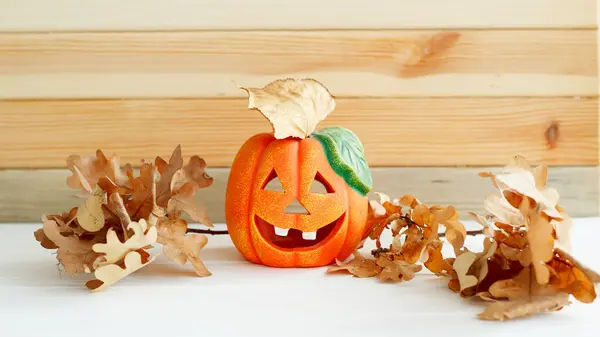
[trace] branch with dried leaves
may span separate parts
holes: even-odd
[[[65,213],[42,216],[43,226],[35,232],[35,237],[45,249],[57,249],[56,257],[68,274],[93,273],[96,279],[87,282],[86,286],[93,291],[102,290],[153,261],[155,257],[148,252],[157,243],[162,244],[165,255],[178,264],[191,263],[199,276],[211,275],[198,256],[199,251],[206,245],[208,238],[201,234],[186,235],[192,231],[183,217],[184,212],[193,220],[212,227],[206,208],[194,200],[197,190],[211,185],[214,179],[205,172],[206,162],[198,156],[192,156],[185,166],[182,158],[181,147],[177,146],[168,162],[158,156],[153,163],[142,163],[137,178],[131,165],[120,166],[118,157],[107,158],[99,149],[94,156],[81,157],[74,155],[67,159],[68,169],[74,174],[67,179],[67,186],[81,190],[84,200],[81,205]]]
[[[484,203],[489,215],[485,216],[470,213],[482,227],[483,252],[473,252],[464,246],[466,231],[454,207],[427,206],[409,194],[394,200],[380,193],[380,201],[372,201],[369,213],[370,239],[375,240],[377,248],[371,252],[372,259],[361,255],[359,245],[351,260],[343,262],[337,261],[337,265],[329,268],[328,273],[343,271],[359,277],[375,277],[387,281],[406,281],[414,278],[414,274],[422,269],[420,262],[435,275],[449,278],[448,288],[463,297],[473,297],[492,302],[478,317],[485,320],[506,320],[551,311],[557,311],[568,305],[570,295],[582,303],[590,303],[596,299],[595,288],[600,281],[600,275],[583,265],[570,254],[570,218],[558,204],[559,196],[555,189],[547,188],[547,166],[540,165],[533,171],[524,158],[517,156],[498,174],[484,172],[479,176],[491,178],[494,187],[501,193],[488,196]],[[442,242],[438,233],[440,227],[444,228],[445,239],[453,246],[454,256],[444,257],[442,253]],[[386,231],[391,231],[393,239],[389,248],[381,247],[381,235]]]

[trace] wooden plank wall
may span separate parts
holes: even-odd
[[[38,222],[42,213],[64,211],[79,203],[65,185],[65,158],[72,153],[87,154],[99,148],[134,164],[157,155],[166,156],[180,143],[186,156],[197,154],[206,159],[217,182],[200,197],[209,204],[212,219],[223,222],[223,203],[228,167],[241,143],[253,134],[271,129],[257,111],[248,111],[246,95],[237,85],[260,86],[281,77],[314,77],[324,83],[338,99],[338,108],[321,126],[338,125],[353,129],[363,141],[374,176],[376,190],[396,195],[414,193],[426,202],[456,205],[462,211],[481,211],[484,196],[491,191],[489,182],[476,177],[479,170],[498,170],[513,155],[522,154],[535,164],[549,163],[551,184],[560,190],[565,208],[574,216],[594,216],[599,214],[598,59],[597,6],[595,0],[344,0],[290,2],[270,0],[176,0],[166,1],[72,0],[4,0],[0,2],[0,222]]]

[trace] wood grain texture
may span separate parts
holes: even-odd
[[[229,0],[175,0],[167,1],[157,0],[135,1],[107,0],[87,0],[83,6],[78,0],[3,0],[0,4],[0,30],[7,31],[124,30],[178,30],[217,29],[221,30],[260,29],[332,29],[355,28],[366,29],[463,27],[472,28],[558,27],[581,28],[597,27],[596,2],[592,0],[450,0],[333,0],[325,1],[315,0],[295,1],[259,0],[251,1]]]
[[[542,30],[396,31],[227,32],[176,32],[112,33],[0,34],[0,99],[162,97],[242,97],[246,94],[235,84],[261,87],[275,79],[289,76],[318,78],[337,96],[413,97],[418,96],[594,96],[598,95],[597,30]]]
[[[491,181],[476,176],[478,172],[485,171],[498,172],[500,167],[478,168],[376,168],[372,169],[375,190],[396,197],[406,194],[416,195],[422,201],[429,204],[454,205],[462,214],[467,219],[466,211],[483,212],[483,201],[486,195],[494,192]],[[79,205],[83,201],[76,196],[77,191],[67,188],[65,180],[71,173],[65,170],[14,170],[0,171],[0,222],[39,222],[42,214],[61,213]],[[561,197],[560,203],[571,216],[598,216],[598,167],[550,167],[548,186],[557,188]],[[216,180],[211,187],[200,190],[198,199],[207,205],[211,219],[215,222],[224,222],[224,209],[225,193],[229,170],[225,168],[218,168],[207,171]]]
[[[517,154],[523,155],[535,163],[541,162],[554,165],[598,165],[598,131],[597,98],[413,98],[409,99],[338,99],[337,109],[318,127],[341,126],[353,130],[363,142],[370,166],[405,166],[504,165],[508,159]],[[247,99],[180,99],[176,100],[91,100],[53,101],[0,101],[0,168],[64,168],[66,158],[71,154],[93,154],[98,147],[108,154],[116,153],[125,161],[138,165],[140,158],[151,159],[156,155],[169,156],[177,144],[181,144],[185,155],[197,154],[205,158],[211,167],[228,167],[244,141],[256,133],[272,131],[270,124],[257,110],[247,110]]]

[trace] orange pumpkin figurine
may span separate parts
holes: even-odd
[[[232,165],[226,193],[226,223],[233,243],[248,261],[275,267],[313,267],[331,264],[336,259],[345,260],[367,235],[368,193],[373,183],[362,145],[354,133],[344,128],[332,127],[316,131],[316,125],[335,109],[335,100],[323,85],[312,79],[285,79],[275,81],[262,88],[242,88],[249,93],[249,109],[258,109],[273,125],[274,133],[260,133],[248,139],[238,152]],[[299,203],[305,212],[287,212],[286,208],[293,203]],[[275,180],[280,181],[283,191],[268,190],[268,185]],[[317,194],[310,188],[315,184],[322,184],[324,190]]]

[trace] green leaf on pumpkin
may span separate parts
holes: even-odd
[[[322,145],[329,163],[335,172],[345,180],[348,185],[362,195],[366,195],[372,189],[372,179],[368,164],[365,158],[363,145],[355,134],[351,131],[347,129],[339,127],[329,127],[312,133],[311,137],[317,139]]]

